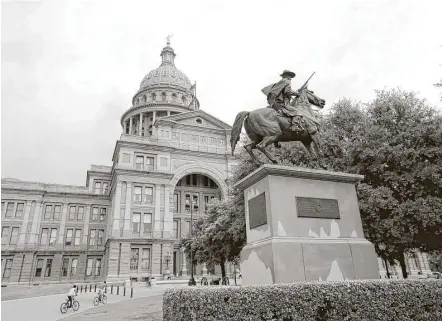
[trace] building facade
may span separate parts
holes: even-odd
[[[191,217],[195,218],[204,214],[207,205],[214,196],[224,197],[228,191],[228,181],[236,161],[232,158],[229,144],[231,127],[223,122],[200,109],[191,84],[186,75],[176,68],[174,51],[168,42],[161,52],[161,65],[146,75],[132,101],[132,106],[120,117],[122,133],[115,146],[111,166],[92,166],[87,175],[85,186],[70,186],[21,181],[13,179],[2,179],[2,243],[1,247],[2,275],[2,284],[13,284],[106,281],[143,281],[149,276],[161,277],[167,272],[180,276],[190,275],[190,260],[179,246],[180,238],[189,234]],[[194,269],[195,274],[206,274],[208,268],[204,265],[197,265]]]
[[[191,218],[203,215],[207,205],[214,196],[223,197],[227,194],[229,179],[236,164],[229,145],[231,127],[200,109],[191,84],[186,75],[176,68],[174,51],[168,42],[161,52],[162,64],[146,75],[132,101],[132,106],[124,112],[120,120],[122,133],[115,146],[111,166],[92,166],[87,173],[85,186],[71,186],[22,181],[14,179],[2,179],[1,204],[1,267],[2,285],[103,281],[143,281],[150,276],[160,277],[169,272],[177,276],[190,276],[190,260],[179,246],[180,238],[189,234]],[[414,253],[407,256],[407,265],[412,276],[422,276],[429,272],[427,254]],[[204,275],[208,272],[220,273],[219,268],[209,268],[202,264],[194,268],[194,274]],[[386,278],[386,264],[379,259],[380,277]],[[389,267],[390,274],[401,278],[400,269]],[[233,273],[233,267],[229,265],[226,272]]]

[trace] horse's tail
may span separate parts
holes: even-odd
[[[234,150],[238,141],[239,141],[242,128],[244,120],[249,114],[250,113],[244,111],[239,113],[236,117],[231,133],[231,137],[230,141],[231,145],[232,155],[234,154]]]

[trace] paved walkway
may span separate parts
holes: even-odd
[[[83,312],[94,307],[93,300],[97,293],[79,293],[76,299],[80,304],[80,309],[75,313],[70,308],[66,314],[60,313],[60,306],[64,301],[66,297],[66,291],[62,294],[58,294],[11,300],[6,300],[1,302],[1,319],[4,321],[29,321],[34,320],[41,321],[46,320],[53,321],[67,317]],[[100,310],[102,307],[114,306],[109,304],[120,302],[134,301],[136,299],[151,297],[161,297],[165,290],[172,287],[184,287],[185,285],[160,285],[154,288],[134,288],[134,299],[130,299],[130,293],[126,297],[122,296],[122,292],[118,295],[108,293],[108,305],[99,305]]]

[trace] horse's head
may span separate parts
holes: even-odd
[[[319,97],[313,93],[314,92],[308,89],[304,89],[303,91],[307,96],[308,99],[311,104],[316,106],[322,109],[325,105],[325,100]]]

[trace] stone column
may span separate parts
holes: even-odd
[[[127,130],[127,124],[126,119],[123,123],[123,133],[126,134]]]
[[[155,202],[154,223],[154,227],[153,232],[154,230],[153,237],[156,238],[161,238],[162,235],[161,230],[161,185],[157,184],[155,186]]]
[[[127,182],[126,201],[124,218],[123,235],[125,237],[131,237],[132,234],[130,225],[131,223],[131,210],[132,190],[132,182]]]
[[[63,203],[62,208],[61,219],[61,223],[59,228],[58,239],[57,245],[63,247],[65,230],[66,219],[68,210],[68,205],[65,203]],[[74,245],[75,233],[73,236],[72,245]]]
[[[172,237],[173,225],[173,212],[170,211],[170,198],[171,200],[170,186],[166,185],[165,188],[165,197],[164,195],[165,201],[165,210],[163,232],[163,236],[166,238],[170,238]]]
[[[182,258],[182,262],[181,271],[182,276],[186,276],[187,275],[186,260],[186,253],[185,255],[184,249],[181,249]]]
[[[203,263],[202,266],[202,276],[207,276],[207,270],[206,263]]]
[[[385,279],[387,276],[387,272],[385,267],[385,263],[382,258],[378,257],[377,260],[378,262],[379,272],[381,279]]]
[[[143,121],[142,123],[143,119],[143,114],[144,113],[140,112],[140,116],[139,127],[139,136],[143,135],[142,134],[142,127],[143,123],[142,125]]]
[[[129,122],[129,135],[132,135],[133,133],[133,119],[134,118],[130,117]]]
[[[32,201],[31,200],[27,200],[25,205],[24,214],[23,220],[20,232],[20,234],[18,242],[18,246],[19,248],[23,248],[25,246],[26,236],[26,232],[28,224],[30,212],[31,210],[31,205]]]
[[[406,256],[409,267],[409,272],[410,277],[416,277],[418,274],[418,269],[415,264],[414,259],[412,256],[412,253],[407,253]]]
[[[91,210],[91,205],[87,205],[85,210],[84,219],[83,231],[82,244],[82,248],[84,245],[87,249],[88,242],[89,230],[89,226]]]
[[[156,136],[156,129],[154,123],[155,125],[156,117],[156,111],[153,111],[152,126],[152,136]]]
[[[170,111],[167,111],[167,116],[170,116]]]
[[[122,184],[123,183],[119,182],[116,185],[115,200],[115,204],[112,210],[113,210],[113,214],[112,219],[113,220],[112,225],[112,237],[116,238],[120,237],[120,219],[121,213],[120,215],[121,205],[120,207],[121,201],[121,194]]]
[[[38,243],[38,239],[40,223],[42,214],[42,201],[36,201],[35,210],[34,216],[31,229],[31,233],[29,241],[29,244],[34,246]]]

